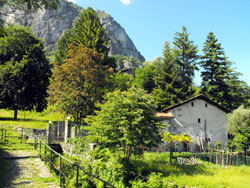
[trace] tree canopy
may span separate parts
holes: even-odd
[[[69,44],[76,46],[83,45],[92,50],[98,53],[104,57],[103,61],[105,62],[106,58],[108,54],[108,49],[106,46],[108,41],[108,37],[103,28],[99,18],[97,14],[93,9],[89,7],[90,8],[84,9],[79,13],[79,15],[74,22],[73,28],[69,30],[62,36],[58,42],[58,54],[56,55],[56,59],[57,63],[62,64],[64,59],[67,57],[68,47]]]
[[[246,93],[250,93],[248,87],[245,87],[243,82],[239,80],[239,74],[232,68],[232,64],[225,55],[224,51],[214,34],[210,32],[207,37],[206,41],[203,48],[203,54],[199,63],[203,69],[201,72],[202,81],[201,86],[201,92],[208,96],[208,97],[216,102],[229,108],[234,109],[241,105],[243,102],[248,100],[248,96],[243,95]]]
[[[128,158],[132,153],[136,153],[140,151],[140,147],[144,147],[149,148],[153,146],[157,146],[161,139],[159,135],[160,129],[162,125],[158,123],[158,118],[154,115],[155,107],[152,96],[146,94],[144,90],[133,87],[123,92],[117,90],[111,93],[108,93],[105,97],[106,103],[99,105],[100,110],[96,111],[96,115],[88,117],[87,121],[90,126],[89,130],[90,136],[93,141],[97,142],[99,146],[104,148],[107,147],[113,151],[123,151]]]
[[[47,103],[46,99],[47,95],[47,88],[49,84],[49,78],[51,75],[50,66],[48,61],[45,56],[42,41],[34,37],[29,28],[14,26],[9,25],[5,30],[5,36],[0,37],[0,108],[5,108],[15,110],[15,114],[14,117],[17,118],[17,110],[31,110],[35,108],[37,112],[40,112],[47,107]]]
[[[95,107],[95,103],[100,102],[104,91],[106,77],[110,70],[109,67],[102,64],[103,58],[96,52],[82,45],[76,46],[69,46],[68,54],[67,58],[62,65],[55,64],[55,69],[53,75],[54,79],[53,83],[49,87],[49,101],[56,104],[58,109],[62,111],[66,114],[73,116],[75,121],[79,123],[83,117],[87,115],[92,113]]]

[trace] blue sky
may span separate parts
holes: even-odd
[[[145,58],[147,60],[151,60],[158,56],[162,56],[163,46],[165,41],[173,42],[174,32],[182,32],[182,26],[186,26],[187,30],[190,34],[190,39],[194,41],[199,48],[199,54],[202,54],[202,48],[208,33],[212,30],[224,49],[225,53],[229,60],[235,62],[234,66],[238,72],[240,72],[244,75],[240,78],[245,81],[250,85],[250,35],[250,0],[79,0],[75,2],[80,6],[86,8],[90,6],[95,9],[102,10],[111,15],[125,30],[134,43],[137,48]],[[196,81],[198,84],[200,80],[197,72]]]

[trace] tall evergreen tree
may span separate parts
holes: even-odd
[[[159,65],[158,66],[156,77],[154,79],[156,87],[153,89],[152,93],[155,98],[155,102],[158,107],[158,111],[170,105],[172,105],[184,99],[185,97],[185,93],[183,93],[183,90],[181,81],[178,75],[178,71],[177,58],[170,47],[170,43],[166,42],[164,46],[163,58],[163,62]]]
[[[204,44],[203,51],[204,55],[201,58],[200,64],[203,69],[201,72],[202,81],[201,86],[201,91],[211,99],[223,105],[227,106],[231,103],[230,102],[232,99],[230,95],[230,87],[227,81],[230,79],[230,74],[231,70],[230,67],[230,63],[225,55],[223,49],[213,33],[214,32],[210,32],[207,37],[206,41]]]
[[[98,53],[104,57],[104,64],[108,53],[108,49],[106,45],[108,41],[108,37],[103,28],[97,13],[90,7],[85,10],[85,9],[82,10],[79,15],[74,22],[74,24],[73,28],[67,31],[61,38],[58,42],[58,52],[56,56],[56,60],[58,64],[63,64],[63,60],[66,59],[68,50],[68,45],[70,44],[74,46],[78,46],[81,44],[94,51]]]
[[[183,92],[185,92],[186,97],[185,99],[190,97],[196,92],[193,86],[194,70],[198,70],[197,63],[198,57],[197,52],[198,54],[198,49],[196,45],[194,45],[194,42],[189,39],[189,33],[187,33],[187,29],[183,25],[182,32],[176,32],[175,35],[173,45],[174,43],[174,54],[175,52],[177,57],[178,71],[178,75],[182,83]]]

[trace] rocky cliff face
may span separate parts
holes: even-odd
[[[14,14],[11,14],[4,18],[7,23],[18,23],[22,25],[29,26],[36,36],[43,39],[46,47],[47,51],[51,51],[56,49],[56,43],[65,31],[73,27],[73,21],[78,15],[81,8],[76,5],[65,0],[60,0],[60,5],[56,11],[50,10],[38,10],[38,12],[34,13],[28,15],[22,12],[18,11]],[[108,34],[111,40],[110,46],[110,50],[109,54],[112,55],[118,54],[124,56],[134,57],[142,61],[145,61],[144,57],[138,51],[132,41],[121,26],[109,15],[101,11],[97,11],[100,17],[100,20]]]

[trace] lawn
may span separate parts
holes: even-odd
[[[38,113],[34,111],[25,111],[27,112],[22,111],[18,111],[18,116],[17,120],[15,120],[13,119],[14,113],[14,111],[0,109],[0,128],[1,126],[14,127],[33,128],[42,129],[47,128],[48,122],[51,121],[64,121],[65,119],[64,115],[58,112],[54,111],[54,108],[51,106],[49,106],[44,112]]]
[[[160,154],[154,153],[145,153],[143,158],[139,159],[134,159],[133,162],[137,167],[138,172],[142,176],[148,175],[154,172],[160,174],[160,178],[158,177],[157,181],[161,182],[162,187],[167,184],[178,185],[178,187],[186,186],[188,187],[211,188],[249,188],[250,170],[250,166],[229,166],[231,167],[220,166],[207,162],[202,162],[202,165],[196,165],[190,166],[188,165],[170,164],[167,159],[169,154],[164,153]]]

